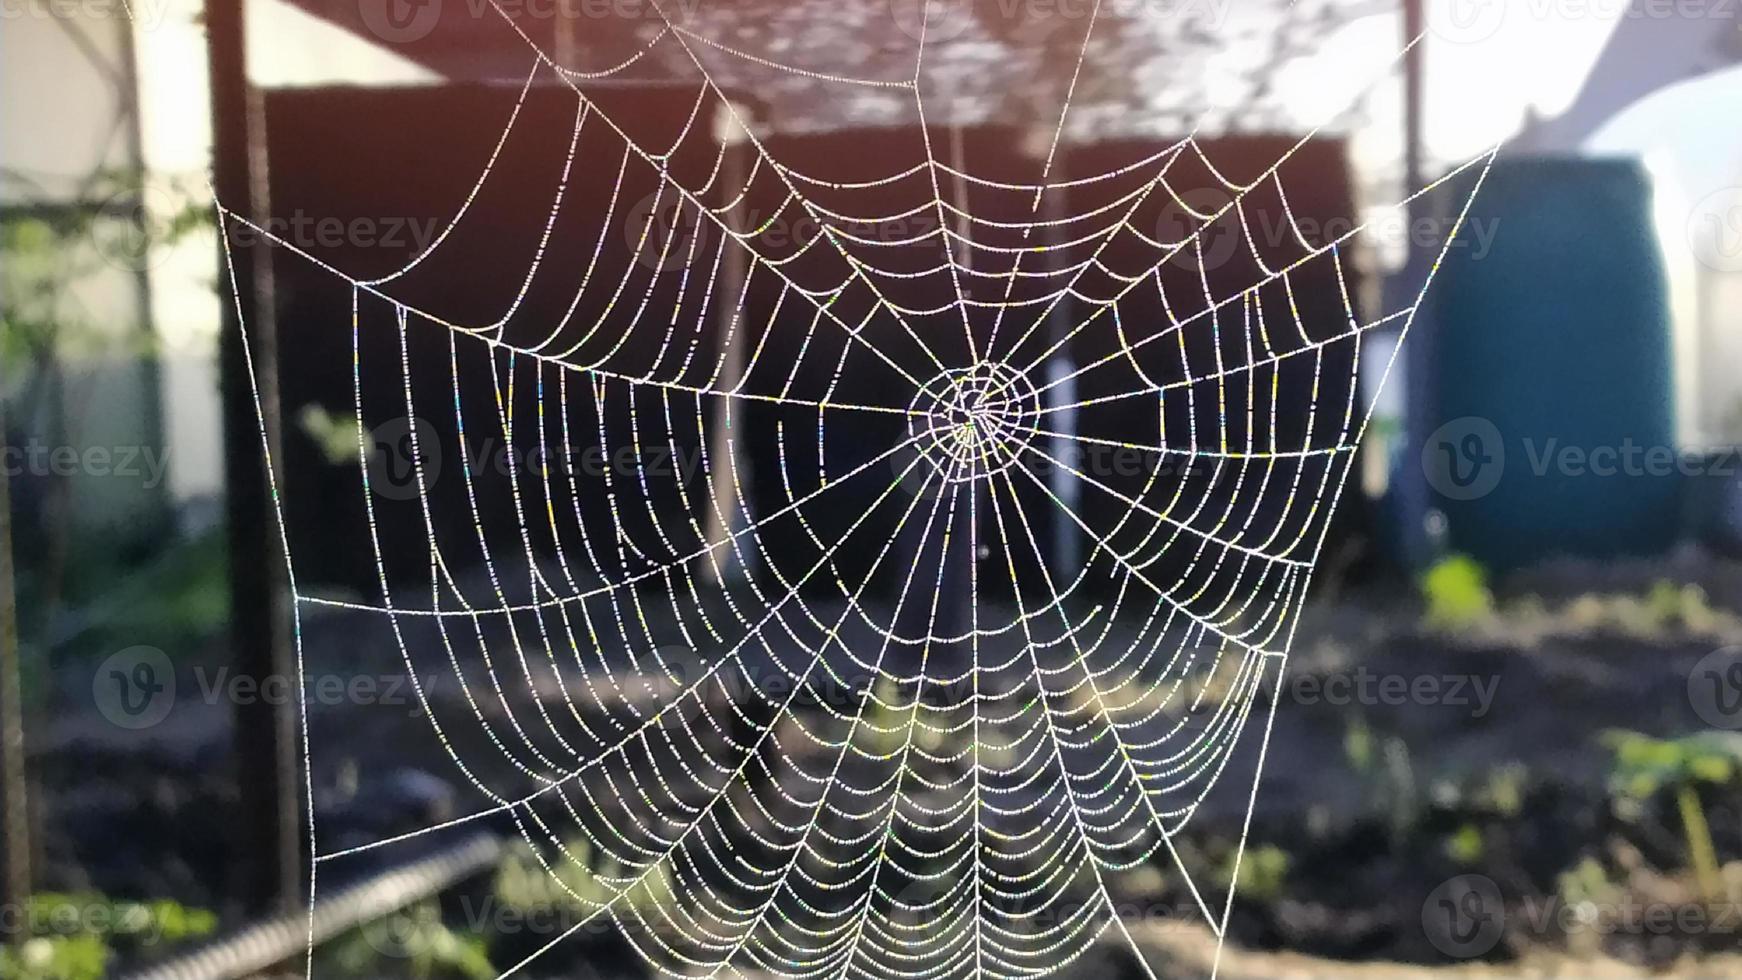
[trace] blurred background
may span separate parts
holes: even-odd
[[[697,0],[681,9],[685,30],[733,51],[708,67],[772,155],[806,173],[858,181],[911,163],[889,147],[927,125],[967,169],[1016,182],[1114,172],[1195,134],[1207,165],[1182,174],[1148,227],[1178,236],[1281,158],[1288,199],[1252,207],[1344,243],[1338,276],[1309,282],[1364,324],[1423,298],[1398,357],[1399,325],[1378,329],[1349,373],[1369,421],[1296,625],[1245,862],[1226,863],[1238,818],[1194,822],[1182,842],[1238,890],[1221,976],[1742,976],[1742,228],[1742,6],[1711,0],[1137,0],[1101,9],[1079,73],[1073,70],[1094,3]],[[717,167],[753,164],[720,103],[697,103],[690,65],[664,48],[664,16],[636,2],[487,4],[442,0],[4,0],[0,9],[0,374],[4,451],[0,503],[0,794],[4,801],[0,978],[92,978],[171,964],[170,977],[302,972],[308,809],[342,841],[428,828],[478,808],[444,759],[391,733],[420,721],[390,636],[332,607],[303,610],[309,676],[331,682],[301,743],[283,545],[295,553],[299,594],[373,600],[378,565],[422,569],[425,528],[383,518],[384,557],[357,489],[359,456],[384,485],[420,416],[392,410],[397,384],[369,384],[381,418],[352,421],[351,295],[309,258],[362,278],[390,275],[427,251],[471,192],[478,194],[457,261],[413,284],[421,306],[486,323],[510,301],[554,319],[566,300],[522,285],[565,148],[572,208],[592,214],[586,235],[549,240],[552,267],[582,269],[594,230],[609,256],[639,261],[642,224],[666,247],[649,281],[674,291],[703,227],[617,172],[622,146],[569,145],[574,93],[532,59],[530,40],[578,78],[635,60],[590,94],[636,137],[694,124]],[[320,912],[315,977],[495,977],[576,921],[521,851],[482,831],[383,852],[345,871]],[[1208,976],[1216,942],[1166,869],[1121,884],[1132,933],[1164,976]],[[641,976],[622,940],[603,928],[577,937],[530,976]],[[926,121],[904,99],[831,79],[896,77],[909,70],[920,23],[930,23]],[[740,433],[752,500],[777,499],[772,417],[750,416]],[[275,244],[234,224],[227,268],[212,188],[233,212],[263,225]],[[392,311],[363,309],[379,336],[365,356],[398,356]],[[1197,257],[1207,276],[1241,241],[1226,228]],[[1053,194],[1061,216],[1102,206],[1104,193]],[[1047,562],[1068,566],[1083,546],[1054,527]],[[256,393],[283,483],[266,485]],[[502,484],[480,490],[483,510],[519,504]],[[470,533],[459,504],[427,534]],[[1503,146],[1460,226],[1483,156]],[[1087,967],[1141,975],[1110,950]],[[1067,91],[1072,103],[1054,155],[1046,152]],[[728,590],[771,569],[722,571]],[[498,175],[481,194],[472,186],[486,157]],[[720,436],[698,418],[690,446]],[[734,205],[774,215],[779,200]]]

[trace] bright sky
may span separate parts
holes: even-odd
[[[1572,17],[1545,15],[1550,6],[1543,0],[1427,0],[1430,32],[1423,42],[1425,63],[1424,138],[1428,159],[1448,163],[1463,161],[1517,131],[1530,107],[1549,117],[1559,112],[1573,99],[1619,18],[1619,12]],[[1302,126],[1318,125],[1352,103],[1372,78],[1387,73],[1403,45],[1399,18],[1386,15],[1363,18],[1324,41],[1319,55],[1291,66],[1280,90],[1291,94],[1291,106]],[[1365,167],[1389,170],[1402,155],[1401,86],[1385,84],[1375,89],[1367,102],[1369,122],[1357,132],[1355,152]],[[1468,28],[1460,28],[1459,10],[1478,10]]]

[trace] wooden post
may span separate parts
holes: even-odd
[[[738,434],[745,422],[741,416],[732,428],[725,423],[732,408],[729,397],[716,397],[704,437],[708,442],[708,458],[716,476],[711,485],[712,503],[704,523],[705,544],[723,541],[743,528],[747,516],[738,505],[736,490],[727,484],[726,475],[732,471],[727,458],[735,458],[738,472],[748,472],[750,461],[738,448]],[[721,391],[730,391],[741,383],[744,371],[746,323],[737,321],[737,304],[748,275],[745,245],[723,240],[719,273],[717,325],[724,359],[717,384]],[[728,200],[737,200],[723,218],[728,226],[741,233],[746,225],[743,185],[746,177],[743,159],[750,140],[740,121],[749,118],[747,107],[723,103],[717,108],[713,129],[715,140],[724,147],[720,185]],[[744,577],[749,571],[738,561],[738,550],[728,544],[696,559],[702,580],[716,586]],[[697,236],[707,232],[704,218],[697,215]]]
[[[1421,188],[1423,175],[1422,152],[1425,47],[1430,39],[1422,36],[1424,28],[1424,0],[1403,0],[1403,35],[1405,44],[1412,44],[1405,55],[1404,74],[1404,191],[1406,195],[1413,194]],[[1414,215],[1416,202],[1411,202],[1410,211]]]
[[[273,677],[296,681],[289,639],[288,583],[263,453],[262,426],[274,458],[281,458],[276,445],[280,429],[277,363],[270,253],[258,243],[230,248],[230,266],[219,265],[221,289],[235,289],[236,303],[224,302],[220,347],[226,468],[232,646],[236,676],[263,686]],[[293,712],[286,705],[261,698],[233,705],[234,761],[239,793],[233,849],[237,894],[251,914],[267,914],[291,906],[302,874],[300,795]],[[224,209],[256,219],[266,212],[264,122],[260,93],[250,84],[246,61],[244,0],[206,0],[205,22],[208,35],[213,118],[213,189]],[[226,220],[219,234],[232,235],[235,226]]]
[[[0,885],[0,908],[12,910],[14,922],[22,923],[22,910],[31,893],[31,846],[29,810],[15,594],[15,579],[11,543],[11,507],[8,471],[0,465],[0,858],[4,863]],[[29,933],[21,927],[12,936],[0,931],[0,941],[24,941]],[[0,446],[5,442],[5,405],[0,398]]]

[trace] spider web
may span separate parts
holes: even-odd
[[[257,226],[271,244],[328,272],[349,291],[357,471],[379,594],[359,599],[312,595],[292,587],[298,621],[315,608],[365,617],[389,633],[431,734],[484,806],[455,818],[375,840],[323,841],[312,824],[311,910],[324,869],[478,821],[511,827],[575,919],[505,971],[519,973],[589,926],[608,920],[654,970],[681,976],[1019,977],[1055,972],[1112,929],[1155,976],[1117,905],[1120,875],[1156,863],[1220,942],[1226,932],[1276,699],[1274,688],[1365,419],[1356,388],[1364,341],[1380,326],[1406,328],[1420,302],[1363,320],[1344,270],[1359,224],[1334,237],[1308,235],[1290,207],[1282,171],[1311,133],[1251,180],[1230,180],[1206,157],[1195,132],[1103,173],[1053,180],[1070,92],[1033,177],[1012,176],[1008,161],[967,162],[955,135],[927,120],[926,28],[907,78],[866,80],[794,66],[670,23],[624,63],[583,71],[558,64],[527,37],[531,67],[488,160],[444,229],[403,268],[373,279],[351,275]],[[532,134],[562,149],[547,214],[518,287],[496,319],[472,323],[404,300],[400,286],[434,269],[486,186],[539,80],[555,80],[575,95],[571,132]],[[828,178],[777,161],[709,70],[712,57],[912,100],[913,164],[887,173],[844,159]],[[695,70],[694,104],[664,132],[589,89],[658,52],[681,55]],[[1243,814],[1224,880],[1178,838],[1226,776]],[[378,493],[366,434],[385,418],[434,419],[452,428],[407,427],[416,491],[397,501]],[[629,448],[631,471],[475,467],[473,448],[484,437],[550,461]],[[615,180],[604,215],[576,215],[564,202],[589,165]],[[421,528],[420,575],[382,542],[395,522]],[[582,270],[547,264],[551,241],[592,236]],[[554,281],[568,297],[555,321],[516,315]],[[700,460],[690,478],[642,464],[651,454]],[[457,488],[425,468],[436,454],[461,466]],[[626,256],[606,243],[634,211]],[[1267,234],[1258,214],[1284,215],[1286,235]],[[1473,169],[1478,188],[1492,152],[1432,185]],[[631,202],[636,174],[655,190]],[[770,236],[803,221],[814,234]]]

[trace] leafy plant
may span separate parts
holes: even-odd
[[[1471,866],[1479,862],[1486,850],[1484,838],[1480,828],[1473,824],[1464,823],[1445,841],[1445,853],[1452,860],[1462,865]]]
[[[169,945],[211,934],[218,922],[210,911],[188,908],[168,899],[145,902],[112,901],[100,895],[47,893],[31,897],[21,917],[22,941],[0,948],[0,980],[97,980],[108,975],[117,952],[162,944]]]
[[[587,911],[614,900],[619,908],[651,909],[668,906],[673,900],[672,884],[663,864],[642,874],[621,864],[607,855],[595,855],[589,842],[578,838],[563,844],[563,858],[547,868],[524,848],[511,855],[498,870],[495,886],[496,895],[509,907],[518,910],[569,908]],[[639,882],[619,896],[614,882],[627,882],[639,878]]]
[[[1284,851],[1273,844],[1247,848],[1238,865],[1237,875],[1232,865],[1221,870],[1220,877],[1224,883],[1237,877],[1236,888],[1239,893],[1258,900],[1274,899],[1281,894],[1292,865],[1292,858]]]
[[[1697,791],[1700,784],[1725,785],[1736,777],[1738,763],[1742,761],[1742,733],[1705,732],[1677,739],[1659,739],[1635,732],[1617,730],[1606,733],[1605,740],[1615,754],[1609,782],[1612,791],[1639,805],[1665,790],[1673,793],[1682,823],[1688,854],[1704,898],[1715,901],[1722,896],[1721,872],[1708,823]]]
[[[1468,556],[1453,555],[1440,560],[1423,575],[1420,589],[1426,602],[1425,625],[1431,629],[1453,631],[1471,628],[1492,619],[1495,609],[1495,601],[1487,583],[1487,573],[1480,564]]]
[[[1477,793],[1477,800],[1483,805],[1489,807],[1508,820],[1516,819],[1522,811],[1530,777],[1527,767],[1517,762],[1508,762],[1495,767],[1487,772]]]
[[[420,980],[456,978],[463,980],[492,980],[500,974],[489,961],[483,937],[461,934],[443,923],[438,900],[429,899],[359,928],[336,941],[319,957],[325,969],[316,974],[378,978],[402,976]]]

